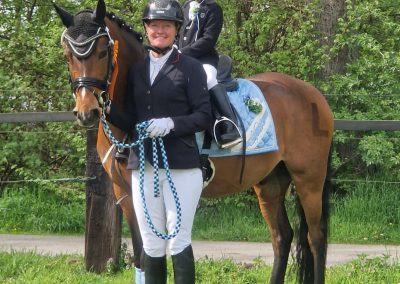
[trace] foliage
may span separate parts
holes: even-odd
[[[34,4],[24,1],[4,1],[1,8],[4,21],[0,25],[0,98],[2,102],[0,112],[56,111],[72,109],[73,103],[70,96],[66,96],[69,92],[67,86],[67,70],[62,58],[62,52],[60,46],[60,39],[61,29],[55,17],[51,15],[52,5]],[[70,123],[47,124],[46,123],[13,125],[9,124],[0,124],[1,145],[0,150],[0,181],[32,179],[45,179],[69,176],[75,177],[83,175],[85,150],[85,144],[82,135],[69,132],[78,129]],[[0,195],[4,188],[4,184],[0,184]],[[35,125],[35,131],[31,130]]]
[[[235,70],[238,76],[246,76],[267,71],[276,71],[286,73],[307,80],[315,77],[327,59],[324,55],[326,50],[325,46],[320,48],[319,41],[314,26],[317,20],[313,15],[315,11],[315,5],[306,1],[264,1],[239,1],[238,5],[234,7],[227,1],[219,1],[224,6],[225,16],[225,22],[224,29],[219,42],[220,51],[229,55],[235,60]]]
[[[322,38],[318,28],[321,21],[318,17],[323,1],[272,1],[241,1],[234,7],[226,1],[218,1],[224,5],[225,18],[224,30],[219,41],[219,50],[229,55],[234,59],[236,76],[246,76],[265,71],[276,71],[289,74],[312,83],[324,92],[337,119],[379,120],[399,120],[400,88],[398,79],[400,75],[400,19],[399,14],[400,4],[395,1],[345,1],[345,14],[339,18],[331,40]],[[356,176],[364,178],[365,174],[386,174],[396,180],[400,177],[399,157],[400,146],[398,133],[347,133],[335,132],[334,164],[336,177]],[[342,60],[345,68],[342,72],[325,75],[324,68],[329,62]],[[351,146],[352,150],[346,154],[340,150]]]
[[[345,2],[344,11],[332,29],[332,34],[326,34],[319,29],[324,20],[322,16],[324,5],[333,1],[317,0],[237,0],[233,6],[232,1],[218,0],[224,11],[224,27],[218,43],[219,52],[232,56],[234,63],[234,73],[238,78],[266,71],[276,71],[286,73],[310,82],[325,93],[336,119],[399,119],[400,91],[399,79],[400,73],[400,2],[393,0],[354,1],[340,0],[335,2]],[[62,57],[60,38],[63,27],[50,2],[5,0],[0,7],[2,18],[0,25],[0,112],[53,111],[72,110],[74,103],[71,97],[66,65]],[[85,135],[72,123],[44,124],[4,124],[0,124],[0,181],[31,179],[45,179],[82,176],[84,171]],[[337,131],[335,135],[334,166],[336,178],[365,178],[369,175],[379,174],[397,180],[400,176],[400,152],[399,133],[368,132],[346,133]],[[142,33],[141,12],[147,0],[117,0],[106,2],[107,8],[134,25],[135,29]],[[98,0],[75,1],[71,0],[60,0],[56,3],[74,13],[86,7],[94,7]],[[332,73],[326,72],[327,66],[336,63],[344,65],[342,69]],[[6,184],[0,183],[0,196]],[[29,131],[35,125],[35,132]]]
[[[398,14],[399,4],[394,5],[385,1],[362,1],[354,6],[351,1],[347,1],[346,17],[340,20],[332,53],[345,48],[348,52],[348,62],[345,74],[335,74],[321,87],[328,93],[336,94],[329,97],[329,101],[334,111],[336,118],[366,120],[399,120],[400,87],[398,79],[400,75],[400,43],[399,39],[400,29]],[[343,134],[336,134],[335,141],[339,145],[337,149],[340,167],[338,174],[350,173],[361,176],[367,173],[377,173],[386,174],[396,180],[400,178],[399,169],[400,162],[399,155],[400,151],[399,134],[395,133],[370,132],[372,133]],[[341,147],[350,144],[354,147],[352,152],[347,154],[340,151]]]

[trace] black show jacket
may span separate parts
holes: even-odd
[[[215,48],[223,25],[223,12],[220,6],[214,1],[204,1],[200,6],[198,17],[199,23],[196,18],[193,22],[189,20],[188,16],[189,12],[189,3],[193,1],[188,1],[183,5],[185,20],[183,25],[181,28],[178,42],[178,46],[182,53],[193,57],[199,60],[203,64],[211,64],[217,68],[219,56]]]
[[[180,53],[175,48],[151,85],[149,73],[150,60],[148,56],[143,62],[138,63],[129,68],[125,108],[122,113],[112,107],[107,119],[114,125],[127,132],[132,132],[136,124],[154,118],[170,117],[174,122],[174,129],[163,138],[170,169],[184,169],[200,167],[199,153],[194,133],[207,129],[212,122],[211,108],[205,72],[201,64],[195,59]],[[152,154],[151,139],[145,139],[145,157],[152,164]],[[159,166],[163,166],[160,152],[158,148]]]

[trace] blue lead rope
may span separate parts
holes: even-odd
[[[144,192],[144,181],[145,161],[144,140],[149,137],[149,133],[145,131],[150,123],[148,120],[136,125],[136,129],[138,133],[138,140],[132,143],[127,144],[119,142],[113,135],[111,129],[110,129],[106,120],[103,115],[101,121],[108,136],[112,143],[119,148],[132,148],[139,145],[139,181],[140,191],[146,222],[154,234],[160,238],[167,240],[174,238],[179,232],[181,225],[181,208],[180,203],[176,189],[170,173],[169,166],[164,145],[162,138],[152,138],[152,139],[154,178],[154,197],[156,198],[160,197],[159,174],[157,143],[159,144],[163,161],[164,168],[169,185],[175,201],[177,216],[176,226],[171,234],[165,234],[161,233],[156,229],[148,212],[148,210]]]

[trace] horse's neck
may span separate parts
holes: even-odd
[[[118,40],[118,75],[112,100],[112,105],[122,111],[126,94],[127,76],[129,67],[138,61],[143,59],[144,54],[143,47],[140,42],[136,39],[134,34],[127,31],[120,27],[114,22],[108,19],[106,22],[110,30],[110,34],[114,41]],[[107,161],[112,154],[110,151],[112,144],[104,131],[102,124],[100,122],[98,134],[97,149],[99,156],[103,163],[103,165],[108,171]],[[121,142],[125,135],[124,132],[110,124],[109,125],[114,136]]]
[[[144,50],[142,44],[138,41],[133,33],[125,30],[117,25],[115,22],[109,20],[108,26],[109,26],[113,40],[118,40],[119,49],[118,50],[118,74],[117,81],[115,87],[113,100],[113,104],[120,108],[123,106],[126,93],[127,76],[129,68],[135,63],[143,59],[144,55]]]

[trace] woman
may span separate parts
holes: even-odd
[[[175,283],[188,284],[195,282],[195,270],[191,239],[192,226],[196,208],[201,194],[203,182],[199,154],[194,134],[205,129],[212,123],[211,107],[207,87],[206,75],[200,63],[191,57],[179,53],[173,45],[183,20],[183,12],[179,2],[172,0],[151,0],[144,9],[143,22],[149,43],[149,53],[143,62],[135,64],[130,70],[128,80],[128,91],[126,109],[123,113],[111,108],[108,115],[109,121],[124,130],[131,132],[136,123],[150,120],[151,123],[146,130],[150,137],[163,137],[171,175],[178,195],[181,207],[181,225],[179,233],[168,241],[156,236],[147,223],[139,189],[139,170],[132,170],[132,196],[143,242],[144,252],[143,264],[145,273],[146,284],[157,283],[166,283],[167,274],[166,261],[166,252],[169,248],[172,258]],[[160,169],[160,197],[154,197],[154,188],[151,140],[146,138],[145,151],[146,160],[144,182],[144,191],[148,212],[157,230],[172,232],[176,226],[177,216],[175,201],[170,189],[164,170]]]
[[[215,0],[192,0],[186,2],[183,7],[184,11],[185,21],[181,30],[178,43],[179,48],[182,53],[193,57],[197,59],[202,63],[207,75],[207,82],[208,88],[211,94],[211,100],[216,109],[214,113],[220,125],[217,128],[218,132],[215,138],[219,145],[223,148],[231,147],[242,141],[240,133],[238,130],[236,116],[231,106],[224,87],[217,82],[217,67],[219,58],[215,46],[222,28],[223,22],[223,13],[221,7],[217,4]]]

